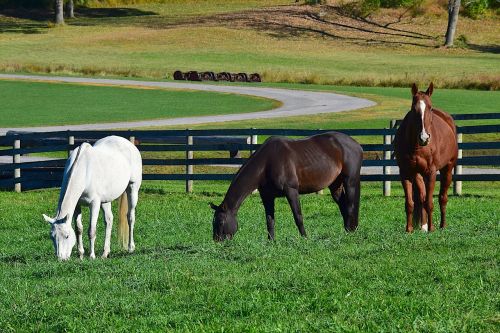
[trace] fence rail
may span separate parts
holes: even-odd
[[[4,158],[4,164],[0,164],[0,188],[14,188],[18,191],[25,189],[56,187],[60,185],[66,157],[32,161],[22,161],[22,155],[61,152],[68,153],[84,141],[91,142],[109,135],[116,135],[124,137],[134,142],[143,155],[148,155],[143,158],[143,166],[170,167],[184,167],[184,173],[145,173],[142,179],[159,181],[174,180],[186,181],[186,191],[193,191],[193,181],[222,180],[231,180],[235,173],[195,173],[195,166],[237,166],[243,164],[248,159],[234,154],[235,151],[250,153],[258,149],[257,136],[288,136],[303,137],[326,132],[331,130],[279,129],[252,129],[184,130],[162,130],[148,131],[144,130],[114,131],[70,131],[31,133],[15,133],[0,137],[0,158]],[[500,124],[488,125],[470,125],[457,127],[460,153],[460,158],[453,178],[455,182],[454,192],[461,193],[461,181],[500,181],[500,169],[495,173],[461,174],[462,166],[490,166],[498,168],[500,164],[500,157],[495,150],[500,150],[500,141],[474,142],[461,142],[464,134],[500,133]],[[383,181],[384,195],[390,195],[391,181],[399,181],[399,175],[392,172],[391,168],[398,166],[392,155],[393,148],[392,141],[399,121],[391,121],[388,128],[380,129],[344,129],[336,131],[360,138],[367,137],[381,137],[381,144],[373,143],[361,144],[366,155],[363,163],[363,167],[380,167],[380,173],[362,175],[362,181]],[[488,113],[486,114],[468,114],[454,115],[455,120],[483,120],[500,119],[500,113]],[[196,157],[195,153],[216,152],[231,152],[230,157]],[[461,157],[462,151],[488,151],[487,155]],[[165,153],[171,153],[172,158],[165,158]],[[5,163],[5,157],[11,161]],[[160,153],[163,155],[151,158]]]

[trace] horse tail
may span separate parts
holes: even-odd
[[[129,236],[128,213],[128,196],[126,191],[120,196],[119,207],[119,221],[118,228],[119,242],[123,248],[127,249],[129,244]]]

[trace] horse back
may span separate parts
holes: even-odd
[[[281,137],[273,137],[268,139],[256,154],[256,158],[260,159],[266,166],[266,177],[275,184],[279,189],[283,183],[290,183],[294,186],[299,186],[299,193],[312,193],[330,185],[339,174],[359,175],[362,158],[362,148],[355,140],[344,134],[336,132],[328,132],[304,139],[294,140]]]

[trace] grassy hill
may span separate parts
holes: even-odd
[[[0,71],[98,75],[137,76],[151,78],[171,78],[174,70],[197,70],[262,72],[265,81],[324,84],[378,86],[405,86],[415,81],[425,84],[432,80],[440,87],[460,88],[499,89],[500,73],[498,67],[500,38],[498,34],[500,22],[496,16],[476,20],[460,17],[457,33],[458,47],[450,49],[441,48],[446,25],[446,15],[433,13],[415,17],[403,9],[381,10],[367,17],[357,16],[334,1],[328,5],[310,6],[288,0],[258,1],[221,1],[170,0],[159,3],[138,3],[129,5],[97,6],[76,9],[77,18],[68,20],[65,27],[53,27],[48,22],[51,17],[50,12],[34,11],[4,10],[0,12]]]

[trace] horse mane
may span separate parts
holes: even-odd
[[[73,160],[71,159],[72,155],[70,158],[66,167],[64,174],[58,205],[58,211],[59,209],[60,211],[63,200],[66,195],[67,190],[70,186],[70,185],[75,168],[80,159],[81,153],[86,147],[85,143],[76,148],[78,149],[75,159]]]

